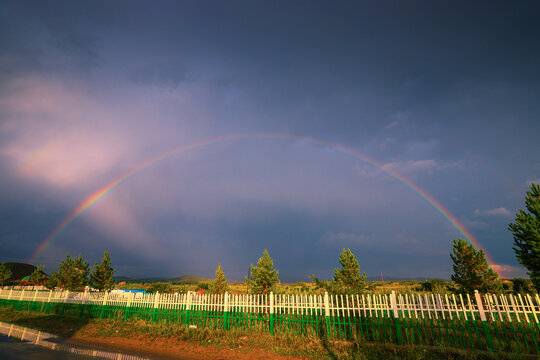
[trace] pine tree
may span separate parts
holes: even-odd
[[[0,263],[0,286],[3,286],[4,282],[10,279],[12,275],[12,271],[9,269],[5,263]]]
[[[58,285],[58,274],[56,271],[52,271],[50,276],[48,278],[44,285],[47,289],[52,290],[54,290]]]
[[[272,259],[270,257],[266,248],[262,257],[258,259],[257,266],[250,265],[250,269],[252,280],[248,280],[246,276],[246,281],[254,293],[259,294],[268,294],[274,290],[274,286],[278,281],[278,271],[273,269],[274,264]]]
[[[454,273],[451,277],[453,281],[457,283],[460,289],[465,292],[471,293],[475,290],[485,293],[499,293],[502,289],[502,283],[498,278],[497,273],[490,268],[484,254],[483,250],[477,251],[472,244],[465,240],[460,238],[453,241],[453,252],[450,256],[454,263],[453,267]]]
[[[342,269],[336,268],[334,274],[332,281],[327,281],[321,280],[312,275],[311,278],[315,281],[317,288],[322,288],[333,294],[355,294],[362,293],[366,286],[365,279],[366,281],[366,274],[360,275],[360,266],[355,256],[350,249],[343,249],[340,255],[340,259],[339,259]]]
[[[221,266],[219,262],[215,274],[216,274],[216,278],[212,280],[209,286],[209,290],[211,293],[218,294],[224,294],[228,289],[228,282],[223,271]]]
[[[335,269],[335,274],[332,282],[339,288],[343,289],[344,292],[360,293],[364,290],[366,275],[364,272],[360,277],[360,266],[355,256],[350,249],[343,249],[340,255],[340,264],[342,265],[342,269]]]
[[[60,264],[57,277],[58,281],[58,286],[71,291],[82,291],[87,284],[88,280],[89,268],[88,262],[83,259],[81,254],[76,258],[71,258],[68,253],[65,260]]]
[[[527,191],[525,200],[527,212],[521,209],[516,215],[515,223],[509,223],[509,230],[512,231],[514,239],[514,248],[518,262],[526,268],[531,279],[536,289],[540,292],[540,184],[531,183],[531,190]]]
[[[42,265],[40,266],[39,266],[33,271],[28,280],[29,283],[33,285],[44,285],[48,278],[47,276],[44,272],[44,266]]]
[[[108,252],[104,252],[104,256],[100,265],[99,263],[95,262],[93,271],[90,278],[90,285],[96,289],[101,291],[105,291],[111,289],[114,285],[113,275],[115,270],[111,266],[111,261]]]

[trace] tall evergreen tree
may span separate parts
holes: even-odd
[[[33,285],[44,285],[48,278],[46,274],[44,272],[44,266],[40,265],[33,271],[28,280],[29,283]]]
[[[4,286],[3,285],[7,280],[11,278],[12,274],[12,272],[7,266],[5,263],[0,263],[0,286]]]
[[[502,282],[498,279],[498,275],[494,270],[490,268],[485,256],[483,250],[477,251],[472,244],[469,244],[467,240],[459,238],[453,241],[453,252],[450,256],[454,264],[453,267],[454,273],[451,277],[453,281],[457,283],[460,289],[465,292],[471,293],[475,290],[485,293],[499,293],[502,289]]]
[[[93,271],[90,277],[90,285],[96,289],[101,291],[105,291],[110,289],[114,286],[114,282],[113,277],[115,271],[111,265],[111,261],[108,252],[104,252],[104,256],[100,264],[95,262]]]
[[[71,258],[68,253],[65,260],[60,264],[57,277],[58,281],[58,286],[71,291],[83,291],[88,282],[89,264],[83,259],[81,254],[76,258]]]
[[[527,191],[525,201],[527,212],[521,209],[516,215],[515,223],[509,223],[509,230],[512,231],[514,239],[514,248],[518,262],[526,268],[531,279],[536,289],[540,292],[540,185],[532,182],[530,191]]]
[[[257,266],[250,265],[250,269],[252,280],[249,280],[246,276],[246,281],[253,292],[259,294],[268,294],[274,290],[274,286],[278,281],[278,270],[273,269],[274,265],[273,261],[270,257],[268,251],[265,249],[262,257],[258,259]]]
[[[357,259],[350,249],[343,249],[340,255],[340,259],[339,259],[342,269],[336,268],[334,272],[334,278],[330,281],[321,280],[312,275],[311,278],[315,281],[317,288],[322,288],[331,293],[336,294],[355,294],[362,293],[366,286],[365,282],[366,278],[366,274],[360,275],[360,267]]]
[[[47,289],[54,290],[58,285],[58,275],[57,271],[52,271],[50,276],[48,278],[44,285]]]
[[[216,274],[216,278],[212,280],[212,281],[209,286],[209,290],[211,293],[220,294],[224,294],[228,289],[228,282],[223,271],[221,266],[219,262],[215,274]]]

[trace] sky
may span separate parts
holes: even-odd
[[[1,1],[0,7],[0,260],[44,264],[46,271],[54,270],[67,254],[81,255],[92,264],[109,251],[117,275],[136,277],[194,275],[212,277],[219,261],[229,279],[241,279],[267,248],[283,281],[308,281],[309,274],[331,279],[342,249],[350,247],[368,276],[450,278],[452,241],[466,232],[487,255],[495,269],[505,277],[525,276],[525,270],[515,259],[512,234],[507,227],[524,203],[525,193],[532,182],[540,183],[540,65],[540,6],[537,2],[473,1]],[[111,190],[86,201],[110,184]]]

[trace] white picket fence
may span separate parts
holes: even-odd
[[[426,319],[463,319],[501,321],[519,321],[523,318],[528,322],[540,323],[540,298],[538,294],[515,295],[509,294],[504,295],[482,294],[476,292],[472,295],[424,294],[379,294],[333,295],[326,294],[312,295],[253,294],[249,295],[237,294],[199,294],[191,291],[184,294],[149,294],[126,292],[82,292],[0,289],[0,299],[53,303],[68,303],[118,306],[132,308],[143,308],[191,310],[226,312],[283,314],[301,315],[316,314],[335,317],[384,317]]]

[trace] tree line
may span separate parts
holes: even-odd
[[[113,288],[114,284],[114,270],[111,265],[111,261],[108,252],[105,252],[101,263],[95,262],[92,272],[90,272],[90,267],[87,261],[84,260],[80,253],[78,257],[74,258],[67,254],[66,259],[61,262],[58,269],[53,271],[49,277],[45,274],[43,264],[37,267],[23,284],[26,285],[44,286],[50,289],[60,288],[65,290],[74,291],[83,291],[87,285],[97,290],[104,291]],[[10,269],[6,267],[5,262],[0,265],[0,285],[10,278],[12,274]]]

